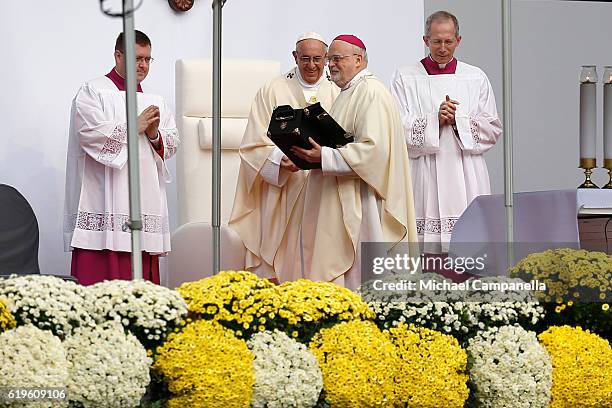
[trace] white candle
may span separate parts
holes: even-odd
[[[580,148],[580,158],[585,158],[596,159],[596,75],[594,66],[584,66],[581,73],[580,94],[580,122],[579,126]]]
[[[607,66],[604,73],[604,104],[603,133],[604,139],[603,143],[604,149],[604,160],[608,160],[612,159],[612,67]]]

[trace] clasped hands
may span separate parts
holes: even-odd
[[[138,117],[138,134],[145,134],[151,141],[156,139],[158,135],[158,131],[160,122],[160,112],[159,107],[153,105],[149,105]]]
[[[311,149],[306,149],[300,148],[295,146],[291,148],[291,152],[301,159],[302,159],[310,163],[321,163],[321,154],[322,148],[311,138],[308,139],[312,147]],[[281,168],[282,168],[291,172],[296,172],[300,170],[287,156],[283,156],[280,164]]]
[[[451,99],[447,94],[446,99],[441,103],[439,111],[439,125],[442,126],[446,124],[453,125],[455,124],[455,115],[459,102]]]

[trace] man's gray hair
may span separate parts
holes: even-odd
[[[361,55],[366,64],[368,63],[368,58],[367,51],[363,49],[356,45],[352,44],[351,44],[353,47],[353,53],[359,55]]]
[[[459,38],[459,24],[457,18],[452,14],[446,11],[437,11],[429,16],[426,21],[425,28],[425,37],[431,37],[431,26],[434,21],[446,21],[450,20],[453,22],[455,29],[455,36]]]

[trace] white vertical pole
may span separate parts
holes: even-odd
[[[130,219],[128,223],[131,233],[132,251],[131,255],[133,279],[142,279],[141,231],[142,227],[140,199],[140,190],[137,117],[136,80],[134,17],[133,0],[123,0],[123,26],[126,69],[126,110],[128,138],[128,156]]]
[[[213,200],[212,204],[213,256],[213,273],[216,274],[220,271],[220,241],[221,185],[221,65],[221,58],[222,10],[225,0],[213,0],[213,96],[213,109],[212,168],[212,194]]]
[[[503,73],[503,113],[504,131],[503,135],[504,147],[504,172],[506,223],[507,261],[508,268],[514,264],[514,250],[513,246],[514,240],[513,194],[513,146],[512,123],[512,53],[511,6],[511,0],[502,0],[503,53],[502,57]]]

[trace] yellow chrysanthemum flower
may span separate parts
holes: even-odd
[[[602,252],[571,249],[561,249],[549,250],[544,252],[531,254],[516,264],[510,271],[511,276],[518,277],[528,280],[538,280],[546,284],[547,288],[546,293],[538,293],[541,299],[548,301],[555,299],[559,304],[562,299],[566,300],[570,297],[587,301],[605,300],[610,294],[611,287],[609,274],[612,269],[612,257]]]
[[[398,356],[396,348],[386,335],[381,332],[372,322],[354,320],[349,322],[343,322],[327,329],[323,329],[315,335],[310,343],[309,347],[319,362],[323,376],[325,397],[332,407],[354,408],[361,407],[394,407],[398,401],[395,391],[395,379],[401,362]]]
[[[321,282],[315,282],[303,279],[282,284],[278,288],[281,305],[278,311],[278,316],[285,320],[282,329],[289,333],[296,330],[302,339],[308,341],[320,327],[326,327],[342,321],[361,320],[372,320],[375,315],[359,295],[347,289],[331,283]]]
[[[608,341],[579,327],[575,328],[567,326],[553,326],[537,337],[546,348],[552,359],[553,375],[552,395],[550,408],[582,407],[604,407],[612,401],[612,349]]]
[[[16,327],[16,322],[6,303],[0,298],[0,333],[7,330],[12,329]]]
[[[214,276],[181,285],[177,290],[183,297],[188,305],[189,311],[204,319],[216,321],[227,327],[248,337],[253,332],[258,330],[260,325],[266,324],[265,316],[276,313],[280,304],[276,287],[268,281],[260,278],[251,272],[241,271],[224,271]]]
[[[402,404],[423,408],[452,407],[462,408],[469,395],[467,383],[469,377],[466,372],[467,354],[454,337],[432,330],[411,325],[402,324],[385,332],[396,346],[401,361],[396,379],[396,393]]]
[[[188,325],[179,333],[171,334],[165,344],[159,348],[152,368],[161,374],[173,396],[168,402],[168,408],[197,407],[225,408],[236,407],[249,408],[255,379],[252,366],[253,358],[245,342],[235,337],[232,331],[215,322],[201,320]]]

